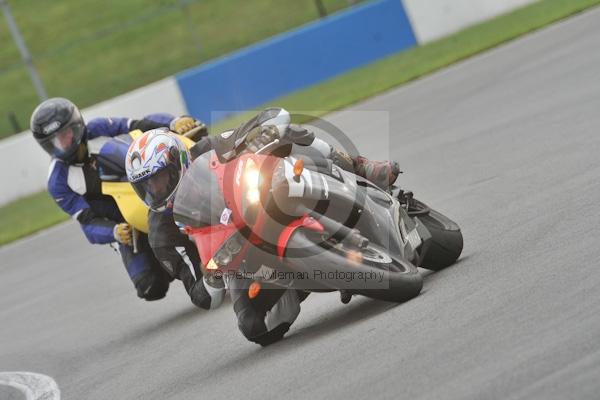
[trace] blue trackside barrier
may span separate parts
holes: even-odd
[[[180,73],[176,78],[189,113],[211,124],[230,116],[233,112],[253,109],[271,100],[328,79],[402,50],[415,46],[416,40],[401,0],[377,0],[336,14],[248,47],[226,56]]]

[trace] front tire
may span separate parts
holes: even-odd
[[[428,230],[432,236],[426,253],[421,266],[427,269],[438,271],[454,264],[461,254],[463,247],[463,237],[460,228],[456,223],[435,210],[427,208],[423,203],[417,202],[418,205],[429,211],[416,216],[419,220]]]
[[[381,285],[376,288],[361,287],[355,282],[337,279],[320,279],[318,283],[335,290],[345,290],[354,294],[359,294],[375,299],[396,302],[403,302],[417,296],[421,291],[423,284],[423,280],[416,267],[408,261],[395,259],[389,256],[385,250],[371,243],[360,252],[365,254],[356,257],[357,250],[347,249],[342,246],[335,246],[321,240],[320,235],[299,228],[291,237],[286,254],[286,260],[291,269],[314,276],[314,271],[318,269],[323,270],[326,276],[343,276],[349,273],[378,274],[385,286]]]

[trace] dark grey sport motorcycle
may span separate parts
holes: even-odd
[[[387,192],[364,179],[335,165],[329,160],[311,153],[310,148],[302,145],[303,139],[287,132],[256,152],[247,151],[260,120],[254,126],[242,127],[223,136],[215,149],[198,157],[189,168],[180,185],[174,205],[175,219],[195,241],[202,259],[206,276],[213,279],[241,276],[255,280],[247,293],[252,300],[265,288],[291,288],[308,292],[341,291],[343,302],[356,294],[387,301],[402,302],[417,296],[422,288],[422,278],[416,267],[439,270],[453,264],[460,256],[463,246],[462,232],[457,224],[413,197],[412,193],[394,187]]]

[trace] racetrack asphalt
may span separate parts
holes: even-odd
[[[165,300],[149,303],[138,301],[117,255],[107,246],[90,246],[72,221],[0,249],[0,371],[31,371],[54,377],[65,399],[94,399],[285,398],[516,399],[597,399],[600,395],[600,231],[600,51],[600,9],[594,9],[328,117],[369,157],[399,159],[405,173],[399,181],[419,198],[458,222],[463,229],[465,248],[459,263],[438,273],[427,273],[421,296],[400,305],[356,297],[347,305],[341,304],[337,294],[312,294],[302,305],[302,313],[284,340],[265,349],[246,341],[238,330],[230,302],[211,312],[198,311],[190,303],[180,283],[174,284]],[[14,389],[0,389],[0,397],[19,398]]]

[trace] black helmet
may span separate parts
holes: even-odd
[[[51,98],[39,104],[32,114],[30,124],[30,128],[36,141],[42,146],[42,148],[52,156],[64,160],[68,160],[75,156],[78,148],[84,139],[85,133],[85,124],[78,108],[70,101],[64,98]]]

